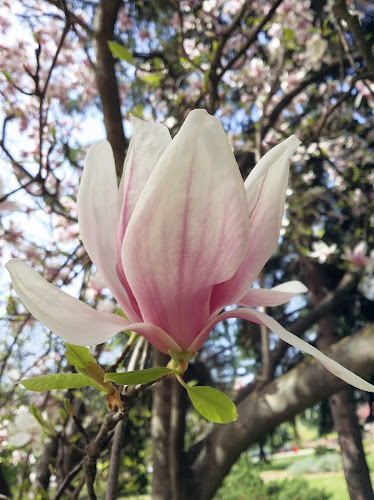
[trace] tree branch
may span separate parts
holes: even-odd
[[[279,424],[295,416],[307,408],[347,387],[347,384],[325,370],[323,366],[314,359],[310,359],[272,382],[262,389],[246,397],[238,406],[238,421],[222,426],[215,425],[211,433],[193,446],[188,452],[191,476],[187,485],[190,498],[195,496],[201,500],[211,500],[221,482],[242,452],[272,430]],[[361,376],[365,377],[374,374],[374,325],[370,324],[357,334],[336,344],[326,351],[327,355]]]
[[[112,146],[116,165],[117,176],[121,176],[122,172],[125,151],[127,144],[124,133],[118,85],[115,72],[114,61],[107,42],[113,39],[113,32],[119,9],[122,5],[122,0],[101,0],[97,8],[94,24],[95,37],[94,42],[96,57],[95,73],[103,109],[104,121],[108,139]]]
[[[354,15],[351,15],[347,8],[345,0],[335,0],[335,4],[333,8],[333,11],[336,16],[344,20],[347,24],[354,37],[359,48],[362,56],[370,72],[374,74],[374,61],[372,52],[371,48],[366,39],[361,27],[358,17]]]

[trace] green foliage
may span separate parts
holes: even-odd
[[[83,346],[78,346],[66,343],[66,350],[65,355],[69,362],[71,364],[81,373],[91,379],[91,383],[88,385],[104,390],[110,394],[115,392],[114,386],[108,382],[105,381],[105,373],[102,367],[97,362],[93,356],[91,356],[89,349]]]
[[[53,374],[43,376],[35,377],[28,379],[21,380],[19,383],[25,387],[26,389],[38,392],[56,389],[67,389],[80,388],[88,386],[94,387],[100,390],[104,389],[92,379],[89,377],[82,374]]]
[[[143,370],[131,371],[123,373],[107,373],[105,376],[105,381],[112,381],[120,385],[131,385],[142,384],[154,381],[163,376],[169,374],[174,374],[178,375],[180,373],[178,371],[165,367],[160,367],[156,368],[152,368]]]
[[[315,456],[322,456],[328,453],[329,453],[329,449],[326,446],[320,445],[315,448]]]
[[[109,48],[113,55],[119,59],[124,61],[132,65],[135,65],[135,62],[133,56],[129,50],[127,49],[122,45],[112,41],[108,41]]]
[[[271,481],[266,483],[260,478],[258,470],[255,469],[248,456],[242,456],[232,469],[214,498],[216,500],[329,500],[332,495],[322,490],[315,488],[311,488],[305,480],[299,478],[287,479],[280,481]]]
[[[65,355],[69,363],[75,367],[79,371],[85,372],[86,367],[91,363],[96,364],[96,360],[90,353],[89,348],[82,346],[78,346],[67,343],[65,343],[66,348]]]
[[[342,468],[341,456],[336,453],[329,453],[322,455],[318,456],[312,455],[296,461],[287,469],[290,474],[296,475],[308,473],[327,472],[333,472],[341,470]]]
[[[329,500],[333,495],[320,489],[310,487],[306,481],[300,478],[288,479],[280,481],[271,481],[266,483],[260,478],[259,473],[254,467],[247,456],[242,456],[226,478],[223,485],[215,496],[215,500],[316,500]]]
[[[200,386],[188,387],[187,385],[187,391],[193,405],[197,412],[210,421],[217,423],[227,423],[237,419],[237,414],[236,407],[229,397],[217,389],[205,386]]]
[[[160,85],[162,75],[161,75],[157,73],[152,73],[148,75],[143,75],[139,76],[140,79],[145,82],[148,83],[155,85],[155,86]]]

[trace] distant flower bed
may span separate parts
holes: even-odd
[[[302,459],[298,460],[293,463],[287,468],[287,472],[292,475],[299,475],[307,473],[334,472],[342,470],[342,465],[341,456],[336,453],[327,453],[320,456],[309,456]]]

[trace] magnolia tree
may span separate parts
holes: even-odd
[[[210,0],[187,2],[18,0],[0,6],[2,65],[0,79],[2,124],[0,206],[3,351],[0,355],[2,393],[0,493],[25,498],[117,498],[118,493],[147,490],[147,476],[153,470],[152,499],[211,499],[241,453],[264,438],[278,425],[327,397],[340,442],[344,468],[351,499],[374,499],[355,411],[354,395],[374,392],[374,386],[367,379],[374,375],[374,329],[365,323],[373,319],[373,180],[374,63],[372,51],[373,10],[365,2],[285,0],[261,2]]]

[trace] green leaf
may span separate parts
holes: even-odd
[[[117,315],[126,319],[127,320],[129,320],[125,314],[122,310],[121,308],[118,308],[115,313]],[[129,332],[124,332],[127,333]]]
[[[85,371],[86,368],[90,363],[97,364],[96,360],[90,353],[89,348],[82,346],[76,346],[65,342],[66,350],[65,355],[69,363],[75,367],[79,371]]]
[[[201,414],[206,419],[216,423],[228,423],[237,419],[237,414],[236,407],[229,397],[220,391],[210,387],[202,386],[188,387],[187,385],[186,389],[193,405],[197,412]]]
[[[211,68],[209,67],[210,68],[206,71],[205,71],[203,79],[203,89],[205,90],[207,89],[209,77]]]
[[[133,55],[122,45],[112,41],[108,41],[109,48],[112,54],[118,58],[118,59],[123,60],[132,65],[135,65],[135,61]]]
[[[156,380],[164,375],[171,373],[179,375],[179,371],[164,367],[160,367],[156,368],[152,368],[143,370],[124,372],[126,373],[107,373],[104,381],[112,381],[120,385],[134,385],[146,383]]]
[[[153,64],[156,70],[162,70],[164,66],[163,61],[161,58],[155,57],[153,59]]]
[[[19,383],[27,389],[38,392],[46,391],[56,389],[68,389],[79,388],[87,386],[91,386],[103,391],[102,387],[89,377],[82,374],[54,374],[52,375],[47,375],[21,380]]]
[[[284,36],[286,40],[291,41],[295,40],[295,35],[293,30],[289,28],[284,28]]]
[[[160,74],[154,73],[152,74],[139,76],[139,78],[143,81],[147,83],[156,84],[160,84],[161,76]]]

